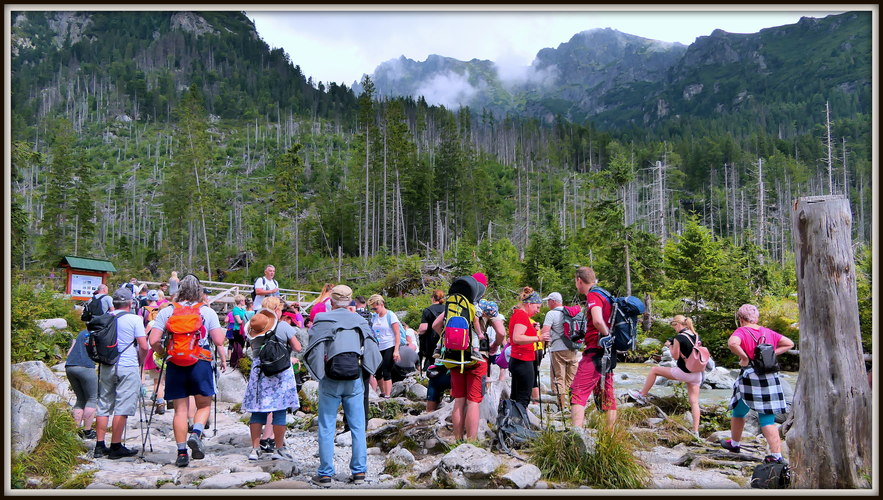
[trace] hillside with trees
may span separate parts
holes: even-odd
[[[124,273],[159,277],[171,270],[194,270],[204,277],[249,280],[271,261],[290,285],[315,286],[340,275],[357,286],[391,295],[423,292],[449,273],[484,271],[490,278],[490,294],[508,302],[517,286],[570,292],[574,265],[594,265],[605,286],[617,293],[653,296],[657,314],[684,309],[681,297],[708,304],[706,327],[731,325],[733,306],[767,296],[785,298],[796,291],[789,209],[795,197],[834,192],[848,195],[854,215],[853,238],[864,250],[858,264],[865,311],[870,309],[871,162],[869,80],[871,59],[858,49],[869,34],[847,14],[758,35],[766,51],[785,52],[811,38],[815,50],[777,59],[761,51],[767,66],[776,70],[746,89],[751,96],[744,108],[719,113],[708,98],[716,87],[741,92],[741,83],[715,72],[725,68],[748,77],[751,63],[739,60],[710,63],[711,43],[740,44],[732,35],[716,33],[686,49],[676,74],[658,90],[669,105],[667,118],[644,127],[638,117],[619,124],[601,115],[576,121],[557,113],[551,120],[481,108],[452,109],[428,104],[423,97],[380,97],[370,77],[360,83],[359,93],[332,82],[314,82],[297,67],[297,55],[268,47],[243,13],[230,12],[27,12],[12,14],[12,263],[19,272],[38,273],[55,266],[63,254],[111,258]],[[616,102],[629,110],[637,88],[627,85],[609,89],[603,96],[612,116]],[[703,86],[694,100],[681,100],[684,84]],[[785,310],[777,316],[784,334],[797,318]],[[822,68],[806,86],[797,82],[807,68]],[[837,36],[816,33],[821,25]],[[710,64],[687,65],[690,57]]]

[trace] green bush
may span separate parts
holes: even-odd
[[[36,448],[30,454],[17,454],[12,458],[13,488],[21,488],[25,487],[27,476],[39,476],[45,478],[51,483],[52,487],[56,487],[70,480],[71,476],[77,465],[77,456],[86,451],[86,447],[77,435],[76,425],[66,403],[54,403],[47,405],[48,419],[41,439]]]
[[[13,363],[36,360],[44,362],[51,366],[62,360],[75,335],[73,328],[79,329],[84,326],[75,312],[73,302],[49,289],[36,290],[32,283],[23,281],[16,284],[12,289],[10,317],[11,329],[11,359]],[[65,330],[59,330],[52,334],[44,334],[34,321],[52,318],[64,318],[70,326]]]

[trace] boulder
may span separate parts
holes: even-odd
[[[221,402],[238,403],[242,403],[247,383],[245,376],[238,370],[226,370],[224,373],[218,372],[217,389],[217,400]]]
[[[33,379],[40,380],[56,385],[61,382],[62,379],[53,372],[46,364],[41,361],[27,361],[12,365],[11,370],[13,373],[18,372],[22,373]]]
[[[209,477],[203,480],[199,485],[199,489],[218,489],[239,488],[243,486],[247,483],[265,483],[270,481],[271,476],[268,472],[234,472],[227,474],[220,474]]]
[[[407,380],[402,380],[404,381],[399,381],[392,384],[390,396],[393,397],[403,396],[409,386],[410,382]]]
[[[304,396],[314,401],[318,401],[318,389],[319,385],[318,381],[312,380],[308,380],[303,383],[301,390]]]
[[[225,472],[229,472],[229,469],[221,466],[199,466],[197,463],[193,466],[183,469],[182,469],[178,478],[178,483],[183,485],[188,484]]]
[[[505,482],[519,489],[530,488],[534,486],[541,477],[541,472],[539,468],[532,464],[527,463],[511,470],[502,477]]]
[[[43,396],[42,401],[41,401],[43,405],[48,405],[52,403],[59,403],[67,401],[57,394],[53,393],[48,393]]]
[[[68,328],[68,324],[65,318],[54,318],[53,319],[35,320],[35,324],[43,331],[43,333],[48,335],[54,333],[58,330],[63,330]]]
[[[35,399],[11,387],[10,407],[12,431],[12,451],[17,452],[23,452],[28,453],[34,450],[42,437],[43,431],[48,419],[48,410]]]
[[[470,444],[462,444],[443,456],[438,466],[431,475],[435,481],[452,484],[458,488],[483,488],[487,486],[493,473],[501,464],[500,459],[489,451]]]
[[[387,460],[391,461],[400,465],[409,467],[414,464],[416,460],[414,456],[411,452],[404,448],[400,446],[395,446],[387,455]]]
[[[156,470],[139,471],[141,470],[133,470],[122,472],[107,470],[101,470],[96,473],[94,479],[94,483],[104,483],[123,488],[154,489],[160,480],[174,480],[174,477],[162,471]]]
[[[255,486],[254,489],[312,489],[313,487],[311,484],[303,481],[293,480],[280,480]]]
[[[720,389],[731,389],[735,383],[735,379],[730,376],[730,371],[722,367],[718,367],[710,372],[706,373],[702,386],[703,388]]]
[[[663,347],[661,351],[661,361],[664,362],[669,362],[673,361],[673,359],[669,348],[667,347]]]
[[[347,448],[352,446],[352,436],[350,431],[348,431],[340,434],[335,437],[335,444],[342,447]]]
[[[410,385],[408,390],[411,394],[413,400],[418,401],[425,401],[427,394],[427,388],[419,383],[414,383]]]
[[[479,412],[480,418],[495,425],[498,412],[499,404],[505,390],[508,396],[509,388],[509,384],[508,380],[501,381],[495,380],[487,386],[481,403]]]
[[[51,369],[54,373],[55,372],[61,376],[61,375],[66,373],[65,361],[63,361],[53,366],[52,365]]]
[[[581,454],[594,454],[597,446],[597,441],[595,437],[596,431],[595,429],[585,428],[573,428],[572,431],[579,439],[579,443],[581,447]]]

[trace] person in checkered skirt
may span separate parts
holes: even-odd
[[[736,320],[740,326],[731,335],[728,341],[728,348],[739,357],[741,372],[735,383],[732,397],[729,406],[732,411],[731,426],[731,439],[720,442],[722,447],[736,453],[740,452],[740,440],[744,429],[745,417],[750,410],[756,410],[761,431],[768,443],[770,454],[763,461],[784,463],[781,451],[781,443],[777,426],[775,422],[775,414],[786,413],[786,403],[778,372],[774,372],[761,375],[757,374],[751,365],[757,343],[766,343],[775,346],[775,354],[779,356],[794,347],[794,343],[786,337],[770,329],[758,325],[759,312],[756,306],[749,304],[743,304],[736,313]]]

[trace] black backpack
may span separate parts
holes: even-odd
[[[95,296],[84,305],[82,314],[81,315],[81,320],[85,323],[87,323],[95,317],[101,316],[103,312],[101,300],[106,294],[100,294]]]
[[[754,351],[754,356],[751,361],[751,365],[757,375],[763,375],[778,372],[780,367],[777,361],[775,350],[775,346],[765,342],[765,335],[761,334],[760,340],[755,339],[749,328],[749,333],[756,344]]]
[[[777,463],[764,463],[759,465],[754,470],[750,482],[751,488],[770,489],[784,489],[789,487],[790,483],[790,469],[787,464]]]
[[[511,399],[501,399],[498,409],[494,442],[503,452],[511,455],[514,448],[519,448],[528,444],[537,438],[539,433],[531,427],[526,408],[520,403]]]
[[[131,313],[126,312],[119,315],[115,315],[109,312],[93,318],[87,323],[88,334],[85,343],[85,350],[90,359],[95,362],[106,365],[114,365],[119,357],[121,353],[133,345],[135,341],[128,345],[120,351],[118,348],[117,325],[117,321],[119,317]]]
[[[355,380],[361,377],[362,373],[362,354],[354,352],[343,352],[325,360],[325,376],[333,380]],[[358,332],[360,340],[360,346],[364,347],[364,336],[360,328],[350,329],[338,328],[334,333],[335,339],[341,331],[350,330]]]
[[[258,353],[258,359],[261,372],[266,376],[271,376],[282,372],[291,367],[290,352],[289,346],[278,339],[276,335],[275,328],[266,334],[266,339]]]

